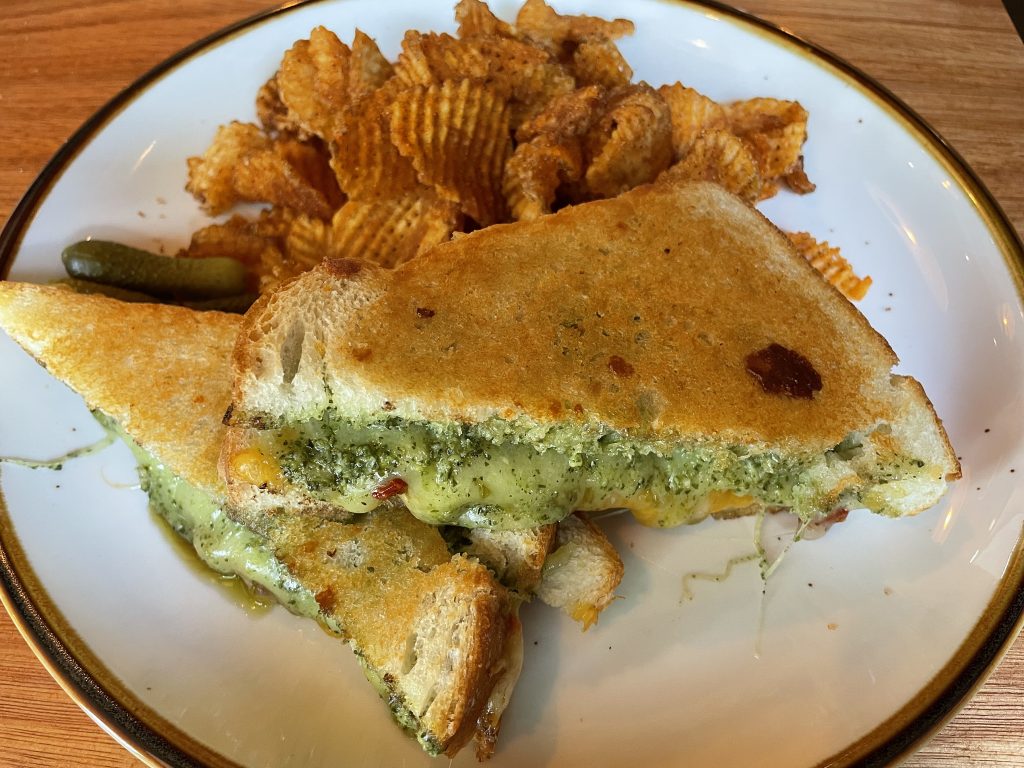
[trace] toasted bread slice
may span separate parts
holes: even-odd
[[[475,558],[489,567],[503,584],[526,599],[536,596],[549,605],[559,609],[582,625],[584,631],[597,621],[599,614],[613,601],[624,572],[622,560],[604,532],[583,513],[576,513],[558,523],[520,531],[506,531],[488,528],[447,528],[444,533],[451,547]]]
[[[577,512],[558,523],[554,550],[545,562],[537,594],[542,601],[553,607],[560,608],[569,616],[580,623],[585,631],[597,621],[599,615],[615,598],[615,590],[623,578],[624,568],[621,559],[604,532],[584,514]]]
[[[431,754],[453,754],[475,734],[482,754],[492,751],[499,719],[521,664],[517,604],[482,565],[464,556],[451,556],[439,532],[397,507],[366,516],[350,526],[293,515],[277,514],[259,537],[219,513],[225,490],[216,470],[230,388],[228,359],[240,322],[238,316],[150,304],[126,304],[98,296],[85,296],[60,288],[0,282],[0,326],[55,376],[83,396],[89,406],[106,414],[136,444],[145,483],[159,487],[164,513],[181,533],[188,535],[206,561],[223,572],[234,572],[273,591],[290,610],[317,618],[327,628],[347,639],[396,717]],[[206,518],[181,503],[192,488],[208,499]],[[247,553],[246,559],[233,561],[223,556],[225,540]],[[81,343],[86,329],[93,343]]]
[[[626,506],[645,524],[668,526],[740,510],[786,507],[810,521],[840,506],[869,508],[888,515],[914,514],[936,502],[960,468],[940,422],[917,381],[890,373],[897,356],[860,313],[795,252],[789,240],[757,211],[712,183],[639,187],[616,198],[575,206],[533,221],[490,227],[441,245],[392,272],[350,260],[329,261],[257,303],[247,315],[234,353],[233,438],[225,444],[222,466],[235,507],[267,510],[279,505],[332,516],[360,513],[400,499],[414,514],[432,523],[473,527],[524,528],[558,521],[573,511]]]
[[[444,534],[452,548],[473,557],[488,566],[503,584],[526,598],[532,597],[540,586],[543,567],[548,556],[554,546],[557,526],[550,524],[531,529],[508,531],[486,528],[467,529],[453,526],[446,529]]]

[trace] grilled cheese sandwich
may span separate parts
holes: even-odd
[[[516,530],[559,521],[574,511],[626,506],[648,525],[672,526],[718,515],[785,507],[809,522],[842,507],[865,507],[890,516],[918,513],[936,502],[960,468],[933,408],[916,380],[891,374],[897,356],[857,310],[795,253],[789,240],[754,209],[714,184],[665,184],[634,189],[614,199],[578,205],[534,221],[490,227],[441,245],[392,272],[348,260],[329,261],[259,302],[247,316],[235,350],[232,407],[221,465],[234,507],[264,514],[282,506],[340,519],[398,502],[428,523]]]
[[[63,288],[0,282],[0,326],[54,375],[80,394],[106,425],[126,438],[139,463],[140,477],[155,510],[194,546],[202,561],[221,574],[234,575],[269,592],[291,612],[314,619],[352,645],[367,676],[384,698],[397,721],[414,735],[429,754],[453,754],[475,736],[480,756],[492,752],[499,722],[521,666],[522,643],[517,611],[520,600],[502,587],[482,563],[461,554],[453,556],[439,530],[394,507],[363,517],[354,524],[327,523],[296,515],[277,515],[253,531],[227,515],[217,465],[224,429],[221,420],[230,398],[229,357],[240,323],[239,316],[152,304],[128,304],[96,295],[81,295]],[[82,344],[82,328],[87,328],[94,343]]]

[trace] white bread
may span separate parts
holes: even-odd
[[[460,528],[449,529],[445,536],[457,536],[461,541],[456,542],[457,549],[485,564],[505,586],[526,598],[532,597],[540,585],[544,564],[555,542],[557,525],[549,524],[530,529],[510,531],[487,528],[464,529]]]
[[[452,557],[438,531],[397,508],[363,516],[353,525],[322,523],[303,516],[278,515],[263,528],[263,544],[285,566],[302,594],[310,594],[319,608],[319,622],[347,639],[399,720],[432,753],[454,753],[475,734],[483,755],[493,750],[500,715],[518,673],[522,631],[516,617],[517,603],[481,564],[462,556]],[[151,304],[126,304],[99,296],[86,296],[61,288],[0,281],[0,326],[54,375],[83,396],[87,404],[116,420],[124,432],[178,476],[214,499],[223,499],[224,488],[216,472],[224,429],[221,421],[230,397],[229,355],[239,327],[239,316]],[[498,683],[500,696],[491,698]]]
[[[286,480],[254,483],[230,463],[278,427],[321,417],[329,406],[335,415],[356,421],[383,417],[408,423],[454,425],[505,424],[530,435],[553,429],[576,431],[581,441],[610,434],[641,442],[646,450],[670,452],[678,445],[804,462],[815,486],[813,508],[822,514],[851,497],[889,515],[913,514],[935,503],[960,468],[933,408],[917,381],[890,373],[897,356],[863,316],[795,252],[790,241],[758,212],[714,184],[692,183],[643,186],[613,199],[575,206],[530,222],[494,226],[445,243],[391,272],[354,261],[329,261],[257,303],[247,315],[234,353],[233,434],[221,463],[234,507],[269,509],[281,504],[329,515],[352,511]],[[768,391],[751,372],[750,357],[773,344],[798,353],[820,377],[821,387],[806,399]],[[779,505],[740,494],[709,497],[684,521],[691,522],[731,508]],[[647,503],[639,516],[651,524],[667,525],[657,503]],[[838,456],[838,447],[853,438],[857,456]]]
[[[623,578],[624,566],[618,554],[602,530],[585,515],[577,512],[558,523],[555,548],[544,565],[537,595],[546,604],[561,609],[572,618],[580,623],[585,631],[597,621],[599,615],[615,598],[615,590]]]
[[[528,600],[535,595],[551,607],[559,608],[572,619],[579,622],[585,630],[595,623],[600,613],[613,602],[624,572],[623,562],[603,530],[582,513],[576,513],[557,523],[523,531],[506,531],[488,528],[449,529],[445,538],[458,537],[457,548],[488,566],[505,586]]]

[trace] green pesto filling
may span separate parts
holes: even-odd
[[[142,488],[147,492],[152,506],[178,534],[193,544],[196,552],[206,565],[221,574],[237,576],[268,591],[292,613],[319,621],[336,634],[343,635],[342,627],[333,616],[322,612],[311,589],[293,576],[286,566],[275,557],[272,543],[228,517],[217,499],[184,481],[123,432],[118,424],[99,411],[93,411],[94,415],[108,432],[121,438],[130,448],[137,461]],[[365,676],[385,700],[399,725],[414,735],[427,753],[435,757],[442,751],[435,734],[424,731],[393,685],[382,685],[382,675],[355,649]]]
[[[430,523],[471,527],[522,528],[558,521],[576,509],[592,510],[618,506],[648,510],[637,514],[643,521],[660,527],[700,521],[710,512],[709,493],[726,492],[753,499],[760,506],[789,508],[806,521],[831,510],[838,501],[832,494],[840,478],[850,474],[860,450],[859,438],[851,438],[823,455],[793,456],[692,442],[680,446],[629,439],[618,433],[573,425],[544,427],[527,426],[496,419],[477,424],[414,422],[392,417],[357,424],[330,409],[321,417],[270,433],[270,452],[277,457],[284,477],[319,499],[355,512],[370,511],[383,501],[373,494],[392,478],[400,478],[408,485],[400,497],[413,514]],[[847,492],[842,503],[858,503],[855,490]]]
[[[183,480],[124,433],[116,423],[100,412],[93,414],[105,428],[125,441],[137,461],[141,486],[148,494],[152,508],[180,535],[192,544],[201,560],[218,573],[240,577],[248,583],[265,589],[292,613],[311,618],[322,618],[312,591],[296,579],[274,555],[273,547],[267,540],[228,517],[219,500]]]

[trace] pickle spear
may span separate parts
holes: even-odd
[[[197,259],[167,257],[111,241],[87,240],[68,245],[62,253],[62,261],[70,277],[145,293],[153,296],[183,300],[201,300],[236,296],[246,291],[247,274],[244,266],[235,259],[223,257]]]

